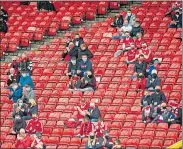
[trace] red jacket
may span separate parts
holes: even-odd
[[[37,119],[31,119],[28,124],[26,128],[26,131],[30,134],[35,134],[37,132],[42,132],[43,130],[41,122]]]
[[[103,132],[105,129],[105,125],[101,125],[101,123],[99,121],[97,126],[95,126],[95,132],[97,137],[103,137]]]
[[[146,78],[145,77],[141,79],[142,80],[137,79],[136,84],[136,89],[140,89],[145,90],[146,86]]]
[[[92,132],[93,128],[93,124],[89,121],[82,123],[80,130],[80,135],[84,135],[87,136],[91,133],[89,132]]]
[[[25,148],[31,147],[31,139],[29,135],[27,134],[25,138],[22,140],[16,140],[15,147],[16,148],[27,149]]]

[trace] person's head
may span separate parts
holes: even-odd
[[[12,85],[13,90],[16,90],[18,87],[18,83],[17,82],[13,82]]]
[[[142,42],[142,48],[147,48],[147,43],[146,42]]]
[[[140,32],[139,31],[136,35],[137,38],[141,38],[142,37],[142,33]]]
[[[175,9],[175,14],[178,15],[180,14],[180,10],[178,8],[176,11]]]
[[[80,105],[83,106],[86,104],[86,101],[83,97],[80,102]]]
[[[80,37],[80,36],[77,32],[75,35],[75,39],[79,39]]]
[[[86,44],[81,44],[80,48],[82,49],[80,50],[86,50],[87,48]]]
[[[38,114],[37,113],[33,113],[32,116],[33,121],[34,120],[38,120]]]
[[[123,24],[124,26],[128,26],[128,21],[129,20],[125,19]]]
[[[15,73],[15,69],[14,68],[10,68],[10,73],[13,74]]]
[[[71,37],[69,36],[67,39],[68,43],[69,42],[71,41]]]
[[[162,111],[166,110],[166,106],[167,106],[165,102],[161,103],[161,109]]]
[[[77,62],[76,57],[72,57],[71,59],[71,63],[74,65],[76,65]]]
[[[28,75],[27,71],[22,71],[21,74],[22,77],[27,77]]]
[[[32,90],[31,89],[30,85],[28,84],[25,85],[25,90],[28,91]]]
[[[140,54],[138,59],[140,60],[138,61],[143,61],[144,59],[144,55],[142,54]]]
[[[23,128],[21,128],[19,132],[19,133],[21,137],[25,137],[26,135],[25,129]]]
[[[42,138],[42,134],[40,132],[36,132],[36,138],[40,140]]]
[[[90,109],[94,110],[93,109],[95,108],[95,104],[96,103],[92,102],[90,104]]]
[[[149,94],[149,90],[145,90],[144,92],[144,96],[148,96]]]
[[[114,142],[115,145],[120,145],[121,144],[119,139],[116,139]]]
[[[157,70],[155,69],[153,70],[152,71],[152,78],[154,78],[154,80],[157,76]]]
[[[156,86],[155,89],[156,94],[157,93],[161,92],[161,87],[160,86]]]
[[[15,121],[19,123],[21,122],[21,116],[18,114],[16,114],[15,117]]]
[[[135,48],[135,44],[134,43],[130,43],[130,47],[133,51]]]
[[[139,27],[140,25],[140,24],[137,20],[134,24],[134,27]]]
[[[35,106],[36,105],[36,101],[33,99],[29,99],[28,105],[31,107]]]
[[[139,73],[137,76],[138,79],[140,79],[144,78],[144,74],[143,73]]]
[[[84,117],[84,121],[87,122],[90,120],[88,116],[87,115]]]
[[[82,59],[84,63],[85,62],[87,61],[87,55],[82,55]]]
[[[69,47],[70,49],[74,48],[74,43],[72,42],[69,43]]]
[[[90,135],[89,136],[91,140],[95,139],[95,135],[94,132],[90,132]]]
[[[127,38],[129,38],[130,37],[130,33],[129,32],[125,32],[126,39]]]
[[[132,14],[130,9],[128,10],[127,11],[127,16],[131,16],[131,14]]]
[[[24,104],[22,99],[20,99],[18,100],[18,104],[21,108],[23,105]]]
[[[12,58],[12,62],[14,62],[18,59],[15,57],[14,57]]]
[[[23,53],[22,56],[22,60],[26,59],[27,57],[25,53]]]
[[[115,17],[118,18],[120,17],[120,14],[116,14]]]

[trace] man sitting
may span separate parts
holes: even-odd
[[[111,24],[112,27],[118,27],[119,28],[123,26],[123,16],[119,14],[116,14],[115,18],[114,16],[114,20]]]
[[[134,14],[132,13],[130,9],[127,11],[127,13],[125,17],[125,19],[127,19],[129,23],[129,25],[133,26],[136,20],[136,18]]]
[[[96,103],[91,102],[90,105],[89,110],[88,108],[87,115],[88,115],[91,122],[97,122],[100,116],[100,112],[98,108],[95,104]]]
[[[182,28],[182,15],[179,9],[178,9],[174,11],[176,12],[175,13],[172,17],[172,20],[169,26],[169,28]]]
[[[86,44],[81,44],[80,49],[78,51],[78,60],[79,62],[82,58],[82,55],[87,55],[87,58],[90,59],[94,56],[93,55],[89,49],[87,48]]]
[[[141,27],[139,22],[137,21],[136,21],[132,28],[132,29],[130,33],[131,37],[134,37],[138,34],[136,33],[141,33],[143,36],[144,31],[142,27]]]

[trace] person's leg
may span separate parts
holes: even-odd
[[[119,39],[119,40],[123,37],[119,35],[120,36],[112,36],[112,39]]]
[[[93,88],[89,87],[81,89],[77,89],[83,92],[88,91],[94,91]]]
[[[122,55],[120,54],[124,51],[122,50],[118,50],[114,53],[114,57],[118,57],[120,55]]]
[[[65,59],[66,55],[67,57],[68,51],[64,51],[62,54],[62,59]]]

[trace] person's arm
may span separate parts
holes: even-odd
[[[38,128],[38,130],[37,131],[41,133],[43,132],[43,127],[40,121]]]
[[[87,71],[92,71],[92,63],[89,61],[88,60],[87,67]]]
[[[93,58],[93,55],[89,49],[88,51],[88,55],[87,53],[88,57],[89,58],[91,58],[89,59]]]
[[[136,67],[137,63],[136,61],[134,67],[134,71],[136,74],[137,70],[137,65]]]
[[[162,101],[165,101],[166,103],[166,98],[164,93],[162,91],[162,99],[161,97]]]
[[[36,95],[34,90],[32,90],[30,97],[30,99],[36,99]]]
[[[144,60],[143,65],[142,72],[145,73],[146,72],[147,64]]]
[[[141,105],[143,105],[143,101],[145,97],[143,96],[141,99]]]
[[[69,63],[68,69],[68,73],[71,73],[71,63]]]
[[[152,87],[151,81],[148,77],[146,84],[146,87],[147,89],[151,87]]]
[[[100,115],[100,112],[98,108],[97,109],[93,111],[90,115],[90,118],[94,119],[98,119]]]

